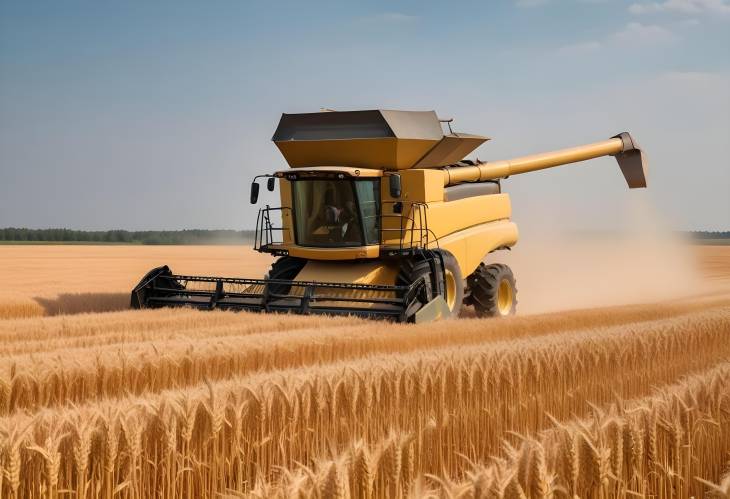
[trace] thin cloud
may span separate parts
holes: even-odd
[[[418,19],[418,16],[406,14],[398,12],[384,12],[375,15],[362,18],[363,21],[383,23],[396,24],[402,24],[414,22]]]
[[[670,71],[672,72],[667,72],[661,75],[661,79],[677,82],[686,83],[704,83],[721,82],[726,75],[724,76],[720,73],[696,71]]]
[[[615,41],[624,44],[631,44],[652,45],[665,44],[676,40],[676,36],[668,29],[658,25],[649,25],[636,22],[630,22],[620,31],[611,36]]]
[[[552,0],[514,0],[515,5],[520,8],[529,8],[536,7],[548,4]],[[603,4],[608,2],[610,0],[573,0],[577,3],[586,4]]]
[[[530,8],[540,6],[548,3],[549,0],[515,0],[515,5],[520,8]]]
[[[664,27],[657,25],[650,25],[637,22],[630,22],[624,28],[601,40],[591,40],[574,43],[560,47],[557,51],[557,55],[570,56],[578,56],[592,53],[606,47],[621,45],[630,45],[634,47],[664,45],[675,41],[679,38],[672,31]]]
[[[706,13],[725,14],[730,14],[730,0],[666,0],[662,2],[647,2],[635,3],[629,6],[629,12],[636,15],[664,12],[672,12],[676,13],[694,15]]]
[[[573,44],[566,45],[558,49],[558,53],[561,55],[580,55],[590,53],[595,51],[603,47],[603,43],[598,41],[587,41],[585,42],[580,42]]]

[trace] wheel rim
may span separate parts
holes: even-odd
[[[513,304],[513,293],[511,284],[509,280],[505,278],[501,280],[499,285],[498,292],[497,302],[498,308],[500,315],[509,315],[511,312]]]
[[[456,299],[457,290],[456,285],[456,279],[454,275],[451,271],[447,269],[445,273],[446,295],[445,299],[447,304],[450,311],[453,311],[455,305]]]

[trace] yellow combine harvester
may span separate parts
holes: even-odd
[[[149,271],[132,293],[132,307],[187,306],[244,310],[355,315],[418,322],[458,315],[463,306],[473,306],[478,316],[504,316],[516,313],[516,280],[507,265],[491,262],[490,252],[511,248],[518,240],[518,229],[512,221],[509,195],[501,191],[501,179],[514,175],[610,155],[615,157],[630,188],[646,187],[646,166],[641,150],[627,132],[606,140],[578,147],[495,162],[462,159],[489,138],[452,132],[450,120],[439,120],[435,112],[376,110],[283,115],[272,139],[292,168],[267,175],[267,188],[272,192],[279,183],[281,206],[261,208],[257,219],[255,250],[279,256],[264,279],[229,278],[174,275],[166,265]],[[251,202],[256,204],[260,190],[255,178],[251,190]]]

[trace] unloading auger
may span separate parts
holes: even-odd
[[[272,139],[291,168],[255,178],[251,188],[251,204],[258,203],[259,177],[267,177],[267,188],[272,192],[278,182],[282,206],[260,208],[257,220],[254,249],[279,256],[264,279],[231,278],[176,275],[165,265],[149,272],[132,291],[131,307],[191,306],[196,308],[361,316],[419,322],[458,315],[463,306],[473,306],[478,316],[507,316],[515,313],[517,301],[514,275],[507,265],[492,262],[491,252],[511,248],[518,240],[518,229],[512,221],[509,195],[502,192],[501,180],[515,175],[606,156],[615,157],[630,189],[646,187],[646,160],[633,138],[626,132],[593,144],[495,162],[462,159],[489,138],[452,132],[450,120],[439,120],[435,112],[374,110],[283,115]]]

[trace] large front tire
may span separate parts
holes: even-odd
[[[510,268],[503,264],[490,264],[480,263],[479,267],[466,279],[470,293],[470,301],[474,306],[477,317],[502,317],[516,314],[517,299],[516,281]]]
[[[396,286],[409,287],[420,278],[424,278],[425,282],[425,286],[421,290],[417,298],[422,307],[430,302],[433,296],[433,283],[431,271],[431,266],[428,260],[424,259],[404,258],[400,263],[398,273],[396,277]]]
[[[430,258],[407,258],[402,260],[396,280],[396,286],[408,286],[423,276],[426,281],[426,286],[419,299],[424,306],[435,297],[435,289],[440,288],[444,290],[445,294],[444,298],[449,308],[449,317],[458,317],[461,311],[464,295],[464,283],[458,263],[451,253],[441,250],[435,250]],[[432,263],[436,269],[439,275],[433,276]],[[443,261],[443,273],[441,269],[441,261]]]
[[[272,265],[270,271],[266,274],[265,279],[292,280],[296,277],[306,264],[306,260],[288,256],[284,256],[276,260]],[[284,295],[289,293],[291,287],[283,284],[269,284],[269,293]]]
[[[457,317],[460,315],[464,298],[464,283],[460,268],[456,259],[451,253],[444,251],[440,251],[443,257],[444,267],[444,276],[445,280],[444,284],[444,288],[446,292],[445,299],[449,308],[450,313],[450,317]]]

